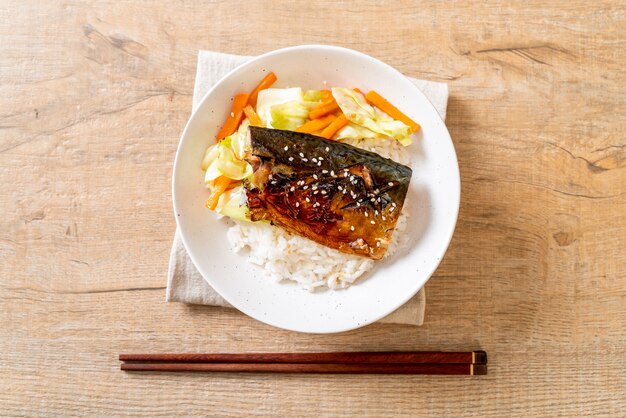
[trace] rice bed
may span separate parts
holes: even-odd
[[[373,268],[376,262],[367,258],[340,252],[266,223],[236,222],[228,229],[227,236],[233,250],[238,252],[249,248],[249,261],[263,267],[266,275],[277,281],[295,281],[310,291],[323,287],[334,289],[346,288],[352,284],[362,275]],[[375,138],[373,139],[347,140],[346,143],[375,152],[385,157],[406,165],[410,163],[408,152],[395,140]],[[393,255],[406,240],[404,234],[407,224],[407,215],[404,209],[399,217],[385,257]],[[403,209],[410,203],[406,199]]]

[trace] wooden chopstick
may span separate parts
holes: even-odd
[[[283,364],[287,363],[304,364],[312,363],[319,364],[424,364],[487,364],[487,354],[483,351],[457,352],[422,351],[409,351],[401,352],[396,352],[334,352],[312,353],[225,353],[201,354],[119,354],[119,360],[124,361],[149,362],[194,363],[266,363]]]
[[[445,363],[433,364],[409,364],[389,363],[385,364],[365,363],[355,363],[349,364],[341,363],[229,363],[123,363],[120,368],[126,371],[151,371],[174,372],[226,372],[249,373],[312,373],[335,374],[416,374],[439,375],[487,375],[487,365],[466,363],[460,364]]]
[[[277,373],[319,373],[342,374],[428,374],[451,375],[487,375],[487,354],[483,351],[461,352],[409,351],[407,352],[338,352],[316,353],[225,353],[201,354],[120,354],[121,369],[127,371],[201,372]]]

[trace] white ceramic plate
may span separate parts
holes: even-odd
[[[447,248],[455,227],[460,201],[460,183],[457,159],[449,133],[435,109],[422,93],[402,74],[380,61],[359,52],[339,47],[311,45],[280,49],[255,58],[232,71],[208,92],[186,126],[178,148],[173,173],[173,201],[176,218],[183,242],[196,267],[210,285],[239,310],[258,320],[280,328],[311,333],[329,333],[351,330],[371,323],[393,312],[419,291],[437,268]],[[226,236],[227,226],[203,206],[209,194],[203,183],[203,173],[200,166],[206,147],[211,144],[230,110],[231,98],[239,92],[252,90],[267,71],[274,71],[279,79],[275,87],[299,86],[310,89],[334,86],[358,87],[364,90],[374,89],[423,126],[411,147],[413,176],[410,184],[408,209],[410,217],[406,233],[411,237],[409,246],[388,259],[377,263],[376,267],[356,284],[345,290],[310,293],[294,283],[277,283],[264,276],[262,269],[248,262],[245,254],[237,254],[230,250]]]

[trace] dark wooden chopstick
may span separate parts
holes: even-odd
[[[487,365],[466,363],[462,364],[441,363],[437,364],[409,364],[389,363],[385,364],[365,363],[327,363],[323,364],[317,363],[122,363],[121,369],[127,371],[151,371],[174,372],[226,372],[249,373],[312,373],[335,374],[418,374],[441,375],[487,375]]]
[[[333,352],[311,353],[241,353],[185,354],[119,354],[119,360],[124,361],[149,362],[194,363],[267,363],[282,364],[286,363],[303,364],[311,363],[320,364],[404,364],[485,364],[487,360],[486,352],[482,351],[460,352],[418,351],[406,351],[404,352]]]
[[[342,374],[428,374],[451,375],[487,375],[487,356],[484,351],[462,352],[410,351],[408,352],[338,352],[316,353],[225,353],[201,354],[120,354],[121,369],[127,371],[201,372],[277,373],[319,373]]]

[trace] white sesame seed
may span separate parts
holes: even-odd
[[[375,202],[375,198],[371,198],[370,200],[371,202]]]
[[[289,157],[289,160],[290,162],[294,160],[294,158],[293,157]]]
[[[389,182],[388,184],[389,186],[393,186],[395,184],[393,182]]]
[[[368,217],[369,215],[367,211],[364,212],[365,217]]]
[[[312,190],[317,190],[317,186],[315,185],[313,185],[312,188]]]
[[[333,176],[334,178],[335,174],[335,173],[332,169],[330,172],[331,176]]]
[[[301,152],[300,151],[299,155],[302,159],[304,156],[305,155]]]
[[[356,207],[360,207],[361,205],[360,201],[359,203],[358,201],[356,204]]]
[[[394,202],[392,202],[392,206],[395,207],[398,205]]]
[[[330,150],[329,146],[328,148],[327,146],[325,149],[326,152],[329,152]]]
[[[376,245],[376,247],[380,247],[380,242],[377,242]]]
[[[326,195],[328,193],[324,190],[322,190],[321,193],[322,195]]]
[[[296,202],[295,206],[298,207],[299,207],[300,203],[298,202]]]
[[[309,189],[308,188],[308,185],[306,185],[302,188],[305,190]]]
[[[375,224],[375,221],[373,220],[370,221],[371,224]]]
[[[305,198],[306,202],[310,202],[310,199],[307,197]]]
[[[329,172],[326,170],[322,170],[322,174],[326,174]]]
[[[344,172],[344,177],[348,177],[348,172],[346,172],[348,171]]]
[[[356,230],[355,229],[355,228],[352,224],[350,227],[351,232],[352,231]]]
[[[342,186],[339,185],[338,188],[339,191],[343,190]]]
[[[295,187],[292,186],[290,189],[291,192],[295,191]]]
[[[344,194],[347,194],[347,189],[345,189],[341,192]]]
[[[303,163],[304,162],[307,162],[309,160],[306,158],[302,158]]]
[[[325,159],[322,157],[318,157],[319,160],[322,161]]]
[[[286,152],[288,150],[288,146],[285,146],[284,149]]]
[[[374,194],[378,194],[379,193],[379,189],[375,189],[374,192]]]
[[[395,209],[396,208],[392,206],[391,210],[390,208],[390,213],[394,211]]]
[[[311,161],[315,163],[317,163],[317,159],[316,158],[312,158]]]
[[[322,162],[320,161],[316,164],[319,166],[323,165],[322,164]]]
[[[379,213],[376,209],[374,212],[375,216],[378,216]]]
[[[314,195],[318,194],[318,191],[314,191],[313,195],[314,193]]]
[[[269,174],[268,177],[270,180],[274,177],[273,176],[272,174]]]
[[[319,177],[315,174],[313,174],[313,177],[316,181],[318,178]]]
[[[382,219],[384,222],[386,219],[386,218],[383,214]]]

